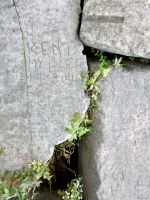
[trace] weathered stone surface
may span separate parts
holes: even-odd
[[[45,0],[32,1],[28,0],[9,0],[7,1],[0,1],[0,37],[1,41],[0,46],[0,148],[3,149],[3,153],[0,157],[0,174],[7,170],[12,170],[19,169],[23,163],[28,163],[32,158],[46,162],[52,156],[54,145],[65,141],[68,137],[64,130],[70,124],[70,120],[75,112],[85,112],[90,101],[85,97],[82,85],[81,71],[87,71],[86,60],[82,53],[83,46],[78,40],[77,33],[80,9],[80,1],[68,0],[49,1]]]
[[[87,135],[81,140],[79,151],[79,161],[80,171],[83,177],[84,193],[85,199],[90,200],[150,200],[150,122],[150,66],[144,66],[140,64],[134,64],[130,63],[125,65],[122,69],[118,69],[112,68],[108,76],[109,77],[99,79],[99,83],[101,90],[97,103],[97,108],[94,116],[93,133]]]
[[[150,29],[149,25],[150,23],[150,0],[86,0],[83,11],[83,17],[81,27],[80,36],[81,40],[85,45],[90,46],[109,52],[138,57],[150,58],[150,48],[149,44],[150,38],[150,33],[149,35]]]

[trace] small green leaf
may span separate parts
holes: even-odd
[[[77,112],[72,116],[76,117],[79,117],[80,118],[84,116],[84,114]]]
[[[75,135],[71,135],[71,137],[67,140],[71,142],[75,139],[77,139],[76,135],[74,134]]]
[[[6,188],[4,188],[4,190],[5,194],[9,194],[9,190]]]
[[[42,175],[43,174],[39,173],[35,176],[38,181],[42,176]]]
[[[69,128],[65,128],[65,130],[68,134],[72,134],[72,130]]]
[[[89,76],[87,71],[87,73],[85,72],[81,72],[81,76],[84,78],[88,78]]]
[[[89,91],[93,89],[94,85],[92,83],[89,89]]]
[[[135,57],[129,57],[130,62],[131,61],[134,61],[135,59]]]

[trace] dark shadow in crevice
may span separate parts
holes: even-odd
[[[81,10],[83,10],[84,2],[84,0],[81,0],[80,4]]]
[[[78,35],[80,35],[80,29],[82,21],[82,14],[84,2],[84,0],[81,0],[80,4],[81,10],[81,12],[79,16],[79,20],[78,31]]]
[[[84,50],[81,52],[88,57],[86,58],[90,57],[91,58],[95,58],[95,57],[94,55],[91,51],[92,48],[87,46],[84,46]],[[107,58],[111,60],[115,58],[115,57],[119,57],[117,58],[122,57],[126,58],[127,57],[119,54],[115,54],[107,52],[103,52],[103,55],[107,56]]]
[[[63,189],[64,191],[67,187],[67,184],[71,182],[71,180],[75,179],[78,175],[78,161],[77,148],[77,144],[75,144],[71,143],[75,146],[74,147],[70,147],[71,142],[66,141],[56,146],[55,147],[53,155],[48,162],[51,174],[53,175],[51,182],[51,189],[54,190]],[[70,155],[69,152],[72,152]]]
[[[130,62],[133,63],[139,63],[145,65],[149,64],[150,63],[150,59],[143,58],[139,57],[132,57],[119,54],[116,54],[108,52],[103,52],[103,55],[107,56],[107,59],[111,60],[111,61],[115,59],[117,56],[118,60],[121,56],[122,58],[122,63]],[[89,57],[91,59],[96,59],[96,58],[92,52],[91,51],[92,47],[82,45],[84,46],[84,50],[82,51],[83,55],[86,55],[87,59],[87,63],[88,65],[88,61]]]

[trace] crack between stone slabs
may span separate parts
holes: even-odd
[[[31,126],[30,118],[29,105],[29,97],[28,86],[27,73],[27,69],[26,56],[25,45],[25,41],[22,28],[21,25],[21,23],[19,17],[18,11],[17,9],[15,0],[11,0],[13,1],[13,5],[15,8],[16,13],[18,21],[19,27],[21,33],[23,46],[23,52],[25,67],[26,84],[26,93],[27,99],[26,106],[26,110],[28,118],[28,123],[29,127],[28,131],[29,129],[30,143],[29,148],[31,155],[33,155],[32,144],[32,137],[30,128]]]
[[[81,12],[79,18],[78,34],[78,37],[83,46],[83,50],[82,53],[86,56],[86,60],[88,71],[90,70],[88,63],[88,58],[87,60],[88,56],[86,53],[86,47],[83,43],[80,38],[80,30],[82,22],[83,16],[83,11],[84,5],[86,2],[86,0],[81,0],[80,2]]]
[[[78,31],[77,29],[78,37],[80,34],[80,29],[82,21],[83,8],[84,4],[84,0],[81,0],[80,2],[81,12],[79,16],[79,20]],[[81,38],[79,38],[79,39],[80,39]]]

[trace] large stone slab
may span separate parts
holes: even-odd
[[[83,15],[80,33],[81,40],[85,45],[90,46],[109,52],[130,56],[139,57],[150,58],[150,48],[149,44],[150,36],[149,32],[150,32],[150,0],[86,0],[83,11]]]
[[[3,149],[3,153],[0,157],[0,174],[7,170],[15,170],[21,168],[22,164],[28,162],[32,159],[40,160],[45,163],[53,154],[53,150],[55,145],[66,140],[68,136],[65,132],[65,127],[70,125],[70,120],[75,112],[85,112],[89,103],[89,99],[85,97],[82,85],[81,71],[87,71],[86,58],[82,53],[83,47],[78,39],[77,34],[80,10],[80,1],[68,0],[49,1],[45,0],[32,1],[28,0],[10,0],[6,1],[0,1],[0,36],[1,40],[0,47],[0,149]]]
[[[84,192],[85,199],[90,200],[150,200],[150,79],[149,81],[150,73],[150,66],[146,66],[139,64],[131,63],[126,65],[121,69],[112,68],[107,78],[100,78],[99,82],[101,93],[98,98],[96,111],[94,116],[93,133],[86,135],[81,141],[79,149],[79,161],[80,171],[83,178]]]

